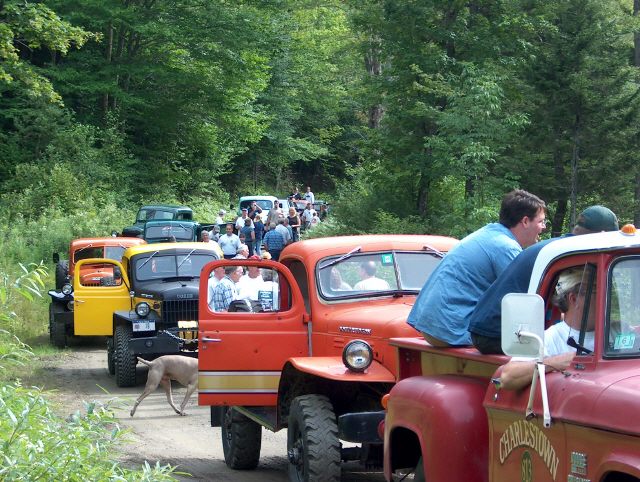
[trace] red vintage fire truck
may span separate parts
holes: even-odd
[[[398,354],[398,382],[389,394],[384,428],[385,476],[390,481],[395,474],[416,470],[415,479],[433,482],[466,481],[516,481],[623,482],[640,481],[640,422],[634,417],[640,406],[640,238],[632,226],[625,226],[621,231],[564,238],[544,246],[536,259],[527,294],[509,294],[502,300],[502,346],[505,353],[535,362],[532,372],[532,384],[521,390],[511,391],[500,388],[501,366],[510,360],[504,355],[482,355],[473,348],[435,348],[418,338],[392,339]],[[584,269],[585,276],[580,293],[586,299],[580,326],[569,337],[579,349],[568,370],[546,372],[544,362],[544,329],[562,316],[550,301],[562,273],[567,269]]]
[[[382,467],[382,441],[376,428],[382,419],[380,399],[395,383],[396,362],[395,349],[387,343],[390,337],[418,335],[405,320],[422,286],[442,257],[457,241],[445,236],[375,235],[315,239],[293,243],[284,249],[278,262],[259,260],[226,260],[207,264],[201,273],[199,311],[199,405],[211,405],[211,423],[222,428],[222,442],[226,464],[235,469],[253,469],[259,462],[262,427],[275,431],[288,427],[287,453],[291,480],[327,482],[340,480],[342,461],[351,460]],[[242,299],[228,303],[218,285],[227,266],[227,277],[239,276],[236,266],[242,266],[248,271],[237,284]]]

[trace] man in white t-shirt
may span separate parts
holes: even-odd
[[[238,299],[243,299],[258,300],[258,292],[264,284],[264,281],[258,266],[248,266],[247,270],[247,274],[242,277],[238,283],[237,287],[239,292]],[[248,259],[260,259],[256,257],[252,257]]]
[[[223,266],[219,266],[213,270],[210,277],[208,281],[208,303],[211,310],[214,311],[213,300],[213,292],[215,288],[220,281],[225,275],[225,270]]]
[[[389,290],[389,286],[388,282],[375,276],[376,272],[376,265],[374,261],[368,261],[360,264],[360,274],[361,280],[354,285],[353,289],[357,291],[374,291]]]
[[[589,271],[583,267],[569,268],[560,274],[552,301],[564,314],[564,319],[546,329],[544,338],[545,364],[549,370],[563,371],[568,367],[576,354],[576,348],[568,345],[568,340],[572,338],[578,342],[585,310],[588,309],[585,334],[582,346],[592,352],[594,347],[595,311],[595,277],[592,282],[593,289],[589,291]],[[535,362],[528,361],[512,360],[503,367],[501,378],[501,384],[503,388],[515,390],[530,384],[535,368]],[[589,297],[589,305],[585,308],[585,302]]]

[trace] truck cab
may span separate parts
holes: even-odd
[[[376,430],[379,422],[380,396],[394,386],[397,363],[395,352],[387,341],[394,336],[414,336],[418,333],[406,323],[406,318],[423,284],[443,256],[457,241],[447,237],[386,235],[325,238],[297,242],[284,248],[279,262],[260,260],[229,260],[212,263],[203,269],[200,282],[199,367],[199,404],[211,407],[211,425],[222,427],[222,441],[226,464],[235,469],[252,469],[258,465],[262,427],[272,431],[288,428],[287,453],[291,480],[335,481],[340,479],[341,462],[349,460],[381,466],[382,441]],[[209,286],[210,273],[222,266],[242,266],[249,270],[257,268],[271,280],[277,279],[278,304],[258,289],[258,306],[250,312],[213,311],[205,296]],[[339,416],[354,413],[359,423],[339,423]],[[370,273],[362,273],[365,265]],[[348,448],[342,441],[352,442]]]
[[[102,326],[94,323],[91,317],[84,316],[81,309],[79,313],[74,309],[76,305],[74,298],[75,290],[80,284],[101,287],[109,286],[114,280],[114,269],[110,266],[105,267],[101,261],[94,263],[84,263],[76,276],[77,265],[81,260],[103,258],[120,261],[125,251],[128,247],[146,244],[144,240],[137,238],[109,237],[98,237],[94,238],[79,238],[71,241],[67,260],[62,260],[58,253],[54,253],[56,289],[47,292],[51,298],[49,309],[49,325],[50,341],[52,345],[61,348],[65,347],[71,337],[112,335],[111,326]]]
[[[505,353],[533,366],[531,384],[516,391],[500,389],[501,367],[511,359],[504,355],[482,355],[473,348],[434,348],[421,339],[409,338],[391,340],[399,355],[398,382],[389,394],[384,425],[385,455],[385,476],[391,481],[394,474],[416,470],[416,480],[443,481],[458,480],[499,482],[507,480],[628,482],[640,480],[640,425],[632,416],[640,407],[637,397],[640,386],[640,317],[637,302],[640,291],[640,237],[631,226],[620,231],[563,238],[548,244],[539,253],[531,276],[528,293],[505,296],[502,306],[502,346]],[[569,331],[567,351],[575,350],[576,354],[568,369],[562,372],[549,370],[545,365],[545,338],[554,332],[544,330],[562,321],[562,314],[552,299],[559,290],[559,279],[568,269],[585,273],[578,293],[583,299],[580,327]]]
[[[193,213],[192,209],[186,206],[163,204],[145,205],[140,208],[136,216],[135,223],[131,226],[125,227],[122,232],[122,236],[131,237],[142,237],[145,225],[148,221],[193,221]]]

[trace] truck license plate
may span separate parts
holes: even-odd
[[[133,332],[154,331],[155,329],[155,321],[152,321],[147,320],[143,321],[137,321],[133,322]]]

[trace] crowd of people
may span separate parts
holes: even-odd
[[[263,211],[254,200],[248,208],[241,208],[241,214],[233,221],[225,221],[226,212],[223,208],[219,211],[212,231],[203,230],[201,234],[201,241],[208,243],[218,243],[226,259],[248,258],[254,255],[262,256],[264,252],[268,253],[270,258],[277,261],[284,247],[299,240],[301,233],[316,226],[327,218],[328,212],[326,205],[322,205],[318,213],[314,208],[315,196],[308,185],[306,192],[302,195],[296,186],[288,198],[292,204],[297,205],[306,203],[300,213],[293,205],[285,212],[281,204],[276,208],[269,211],[267,216],[263,216]],[[225,233],[220,233],[220,225],[225,225]]]
[[[501,301],[506,293],[526,293],[537,255],[545,245],[561,238],[553,238],[539,243],[539,237],[546,227],[546,205],[540,198],[523,190],[514,190],[503,197],[498,222],[489,224],[467,236],[443,259],[424,285],[406,321],[422,334],[429,343],[435,346],[474,346],[484,354],[501,354]],[[560,275],[552,302],[561,314],[560,320],[545,331],[545,365],[560,370],[566,369],[576,354],[575,342],[571,344],[571,332],[581,333],[576,313],[592,318],[593,303],[585,307],[585,267],[564,270]],[[595,205],[583,210],[572,232],[564,237],[619,229],[616,215],[606,207]],[[504,388],[517,389],[530,381],[536,363],[513,360],[503,367],[501,384]],[[588,323],[587,328],[593,330],[592,324]],[[591,339],[587,331],[585,340]]]

